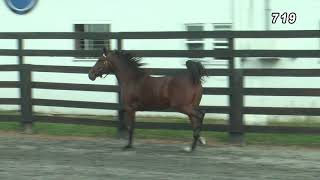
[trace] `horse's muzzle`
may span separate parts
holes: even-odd
[[[89,79],[93,81],[97,78],[96,77],[92,72],[89,72],[88,75]]]

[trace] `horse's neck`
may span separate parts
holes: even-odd
[[[134,83],[137,83],[137,76],[140,80],[140,78],[144,78],[144,76],[138,77],[136,73],[138,72],[134,72],[130,70],[127,70],[119,69],[115,74],[116,77],[119,85]]]

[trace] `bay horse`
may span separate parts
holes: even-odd
[[[140,67],[143,65],[140,58],[134,56],[130,53],[123,51],[107,51],[104,47],[102,55],[91,69],[88,74],[89,79],[93,81],[98,77],[112,73],[116,76],[120,87],[121,96],[121,100],[123,104],[123,109],[121,109],[127,113],[127,125],[129,136],[128,143],[123,149],[128,149],[132,148],[133,133],[135,126],[135,115],[136,111],[160,110],[170,108],[187,115],[190,119],[193,131],[193,140],[191,145],[192,146],[185,150],[190,151],[195,150],[198,141],[204,141],[200,135],[202,125],[205,112],[199,108],[199,106],[202,96],[202,83],[203,77],[207,75],[204,67],[200,62],[188,60],[186,63],[187,70],[183,73],[174,76],[154,77],[150,76],[145,70]]]

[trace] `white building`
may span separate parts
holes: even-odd
[[[120,32],[145,31],[226,30],[278,30],[319,30],[320,22],[320,1],[316,0],[293,1],[289,0],[278,1],[274,0],[227,0],[223,1],[211,0],[186,1],[180,0],[173,1],[167,0],[158,1],[144,0],[119,0],[115,1],[107,0],[87,0],[79,1],[75,0],[61,1],[47,0],[38,2],[35,8],[30,12],[24,15],[18,15],[9,10],[4,1],[0,2],[0,32],[63,32],[86,31]],[[197,49],[212,49],[217,48],[215,43],[222,39],[201,39],[196,42],[185,40],[124,40],[124,49],[134,50],[139,49],[175,50],[192,48]],[[236,40],[236,49],[320,49],[320,39],[313,39],[246,39]],[[251,59],[238,60],[237,66],[244,68],[320,68],[320,59],[284,58],[272,61],[262,60],[258,58]],[[114,93],[49,90],[33,90],[34,97],[39,98],[110,102],[116,102],[117,98]],[[320,97],[271,97],[253,96],[245,98],[245,106],[278,106],[309,107],[320,107]],[[111,49],[115,49],[116,45],[114,40],[102,42],[65,40],[25,40],[25,49],[73,49],[77,48],[88,49],[105,45],[110,45]],[[297,78],[259,77],[246,78],[246,87],[309,87],[320,88],[319,78]],[[111,76],[105,79],[92,82],[88,79],[87,75],[55,73],[34,73],[33,80],[42,81],[76,83],[115,84],[115,79]],[[26,57],[26,63],[35,64],[79,66],[90,66],[94,65],[94,60],[65,57]],[[185,58],[176,58],[168,62],[168,58],[143,58],[149,67],[184,67]],[[35,107],[35,111],[43,111],[53,113],[112,113],[112,111],[102,110],[88,110],[72,108],[45,107]],[[283,24],[279,18],[276,24],[271,23],[272,18],[270,12],[289,13],[294,12],[297,16],[294,24],[287,23]],[[211,96],[205,95],[201,104],[206,105],[228,105],[228,96]],[[205,86],[218,87],[227,87],[227,77],[211,77],[206,81]],[[226,61],[204,58],[208,61],[207,68],[226,68]],[[0,49],[15,49],[17,45],[15,40],[0,40]],[[0,81],[18,80],[18,73],[1,72]],[[18,90],[6,89],[1,89],[1,97],[18,97]],[[17,64],[17,57],[0,56],[1,64]],[[0,106],[1,109],[16,109],[16,106]],[[246,116],[247,120],[256,119],[256,116]],[[269,5],[269,11],[266,5],[267,1]]]

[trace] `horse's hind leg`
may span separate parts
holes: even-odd
[[[197,143],[199,140],[202,127],[201,124],[201,119],[198,117],[193,115],[189,115],[189,118],[191,121],[193,129],[193,141],[191,147],[191,151],[195,150],[195,149],[197,145]]]
[[[203,120],[206,112],[205,110],[201,110],[199,106],[202,98],[202,87],[200,91],[196,93],[196,97],[193,102],[193,106],[198,115],[200,119],[200,125],[202,128],[203,122]],[[201,143],[199,144],[205,145],[206,143],[206,141],[204,137],[200,136],[198,140]]]
[[[203,123],[203,122],[205,115],[206,111],[204,110],[200,110],[202,109],[198,108],[195,110],[199,113],[200,117],[200,125],[202,129]],[[200,136],[199,138],[199,142],[203,145],[207,144],[206,143],[206,139],[204,137]]]
[[[197,146],[197,142],[199,141],[202,125],[202,121],[203,115],[196,110],[196,109],[191,106],[186,107],[180,108],[180,112],[181,112],[188,115],[189,119],[190,119],[193,130],[193,140],[190,149],[186,149],[187,151],[191,151],[195,150],[196,146]]]

